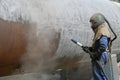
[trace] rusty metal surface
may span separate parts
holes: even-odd
[[[1,63],[16,63],[20,61],[21,65],[20,69],[24,71],[24,73],[31,72],[38,72],[43,71],[48,68],[52,68],[53,69],[56,65],[61,66],[65,66],[72,65],[68,67],[72,67],[75,63],[79,61],[81,62],[80,67],[83,63],[86,70],[87,68],[85,64],[85,63],[89,61],[90,60],[88,55],[83,52],[81,48],[77,46],[70,41],[71,38],[74,38],[79,41],[83,44],[89,46],[90,46],[92,41],[93,35],[93,33],[90,27],[89,19],[91,15],[98,12],[103,13],[110,23],[112,27],[117,34],[118,38],[113,44],[113,52],[119,54],[120,52],[120,46],[119,42],[120,36],[120,17],[119,12],[120,14],[120,8],[114,4],[107,0],[54,0],[1,0],[0,3],[0,18],[2,19],[0,25],[0,38],[1,36],[0,44],[1,52],[0,50]],[[58,59],[59,59],[58,62],[54,61],[54,57]],[[13,54],[17,54],[17,56],[15,55],[8,55],[8,53]],[[24,25],[25,23],[29,24],[29,26]],[[17,24],[17,22],[21,22],[21,24]],[[7,36],[3,36],[3,34],[5,35]],[[23,33],[20,32],[23,31]],[[72,62],[73,64],[70,63]],[[84,80],[84,76],[83,79]]]
[[[25,48],[27,44],[26,43],[25,34],[24,36],[23,32],[25,29],[25,25],[23,25],[19,23],[10,23],[6,21],[2,20],[0,20],[0,75],[7,75],[12,73],[10,72],[13,72],[18,66],[19,68],[20,63],[19,62],[22,55],[23,54],[25,53]]]

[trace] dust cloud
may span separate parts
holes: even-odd
[[[53,57],[58,47],[60,35],[60,29],[59,14],[57,11],[56,5],[55,3],[51,3],[51,1],[45,0],[1,0],[0,3],[0,18],[1,18],[8,21],[17,22],[21,22],[24,24],[29,24],[29,26],[24,33],[27,39],[27,43],[26,52],[22,56],[20,61],[21,65],[21,70],[24,72],[22,73],[37,72],[42,72],[49,71],[53,70],[56,65],[56,63]],[[52,11],[50,10],[54,10],[54,12]],[[55,19],[57,18],[58,20]]]

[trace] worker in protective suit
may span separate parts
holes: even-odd
[[[93,55],[91,56],[90,56],[92,60],[92,68],[93,76],[91,80],[113,80],[112,77],[112,71],[110,65],[111,65],[110,56],[110,50],[111,52],[110,47],[111,47],[110,43],[111,39],[110,33],[108,29],[108,24],[107,24],[103,15],[99,13],[97,13],[93,15],[90,19],[91,27],[94,33],[94,35],[92,47],[88,47],[84,46],[83,49],[85,52],[90,53]]]

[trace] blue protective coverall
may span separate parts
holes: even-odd
[[[110,39],[106,36],[102,35],[100,39],[96,40],[95,45],[95,51],[98,51],[99,49],[100,53],[96,53],[101,55],[97,56],[98,57],[94,60],[92,60],[92,66],[93,76],[91,80],[107,80],[104,74],[100,68],[96,63],[95,60],[100,63],[100,64],[104,71],[106,75],[109,79],[109,80],[113,80],[112,77],[112,73],[111,75],[112,71],[110,65],[111,65],[110,60],[110,54],[107,50],[106,52],[106,48],[108,48],[109,40]]]

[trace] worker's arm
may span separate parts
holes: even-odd
[[[106,64],[109,58],[109,56],[108,52],[106,52],[107,47],[108,49],[109,38],[105,36],[102,36],[99,41],[98,54],[100,54],[99,58],[102,59],[103,62],[104,60],[104,64]]]
[[[97,46],[96,44],[97,48],[96,46],[97,49],[94,50],[92,47],[83,46],[83,50],[88,53],[91,53],[92,51],[94,58],[99,59],[100,55],[105,52],[107,47],[108,47],[109,40],[108,37],[104,36],[100,36],[102,37],[98,40],[97,41]],[[105,60],[106,62],[106,57]]]
[[[101,53],[105,51],[106,51],[106,50],[108,47],[108,42],[109,44],[108,37],[104,36],[102,36],[99,41],[99,43],[98,52]]]
[[[88,53],[93,52],[94,52],[94,49],[92,47],[84,46],[83,45],[83,50]]]

